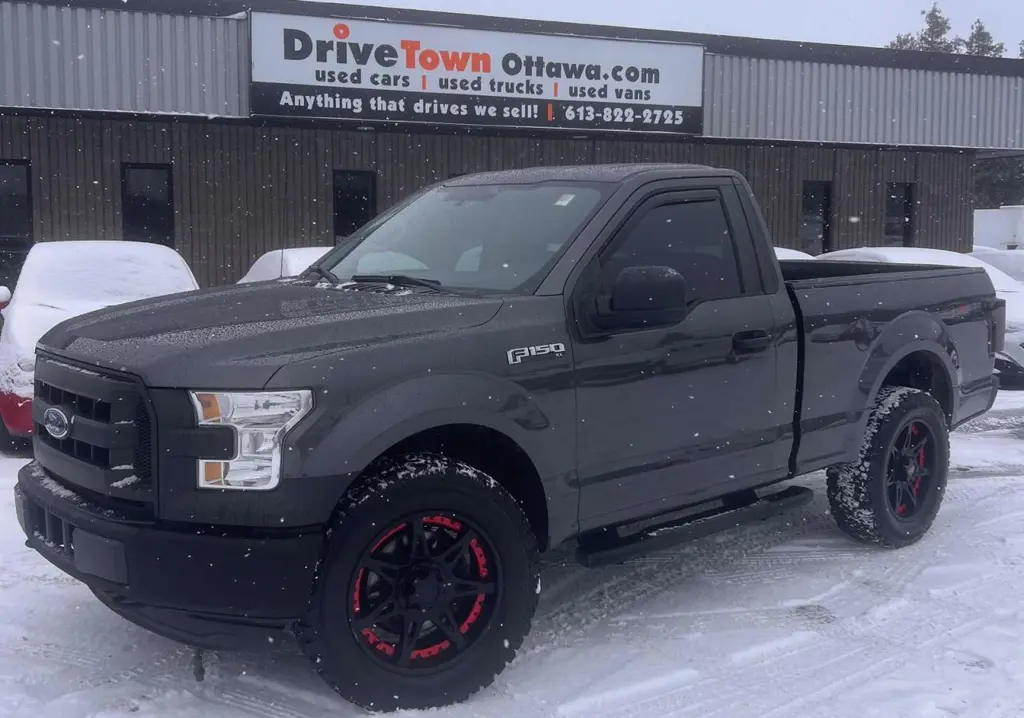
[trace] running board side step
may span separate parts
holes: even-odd
[[[738,506],[720,506],[668,523],[651,527],[624,537],[617,537],[615,529],[611,529],[592,541],[582,540],[576,554],[578,562],[588,568],[593,568],[621,563],[627,560],[655,551],[731,529],[739,525],[768,519],[775,515],[808,504],[813,498],[813,490],[799,486],[791,486],[781,491],[758,498],[753,494],[753,500]]]

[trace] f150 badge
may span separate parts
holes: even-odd
[[[507,360],[510,365],[520,364],[526,358],[538,357],[546,355],[554,355],[557,357],[563,356],[566,350],[564,343],[551,343],[551,344],[531,346],[511,349],[507,351]]]

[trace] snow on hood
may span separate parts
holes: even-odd
[[[315,247],[301,247],[272,250],[260,256],[238,283],[240,284],[296,276],[316,262],[328,252],[333,247],[319,246]]]
[[[0,339],[0,391],[10,391],[21,396],[32,396],[32,359],[37,341],[53,327],[69,318],[114,305],[157,296],[198,289],[198,285],[188,265],[175,251],[161,245],[121,241],[59,241],[35,244],[28,254],[10,304],[3,310],[4,324]]]

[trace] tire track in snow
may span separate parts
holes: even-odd
[[[727,532],[695,541],[680,548],[657,552],[638,562],[630,562],[622,566],[594,569],[579,568],[571,580],[564,579],[560,600],[545,607],[536,620],[532,640],[528,639],[529,646],[557,642],[562,635],[581,632],[613,615],[669,589],[686,579],[706,573],[709,565],[718,565],[723,576],[730,566],[753,555],[760,556],[769,548],[783,544],[806,534],[838,530],[824,510],[824,496],[816,496],[815,500],[807,506],[765,521],[738,527]],[[577,579],[571,590],[567,584]],[[582,605],[588,607],[584,613],[579,610]]]
[[[575,576],[587,586],[583,590],[572,593],[571,579],[562,578],[561,599],[538,613],[534,630],[522,653],[532,653],[547,644],[574,645],[587,642],[586,629],[608,621],[609,617],[626,612],[634,605],[676,587],[683,580],[698,578],[721,584],[747,585],[764,582],[780,572],[775,564],[787,565],[786,579],[794,576],[796,568],[811,562],[823,564],[838,561],[848,564],[864,560],[867,554],[881,549],[858,545],[841,534],[826,510],[824,491],[818,491],[814,501],[798,515],[788,514],[760,524],[753,524],[670,550],[650,555],[643,562],[596,570],[577,568]],[[1002,482],[970,481],[948,487],[940,517],[948,517],[992,498],[1003,499],[1005,490]],[[812,604],[799,611],[799,607],[744,609],[733,615],[748,619],[735,628],[761,625],[768,621],[788,618],[800,622],[829,620],[829,613]],[[874,579],[884,583],[910,579],[920,571],[919,560],[911,547],[907,550],[888,552],[892,559],[883,575]],[[932,541],[944,528],[938,523],[925,541]]]
[[[964,616],[978,615],[980,605],[956,595],[936,600],[928,589],[915,590],[912,585],[901,593],[897,579],[906,575],[916,562],[915,577],[928,570],[948,546],[957,545],[971,529],[971,524],[961,524],[965,529],[947,531],[940,540],[926,541],[893,554],[904,554],[896,566],[884,567],[878,578],[866,575],[858,582],[845,582],[850,588],[858,583],[890,590],[894,597],[853,620],[826,623],[819,634],[803,633],[797,642],[785,637],[760,643],[738,654],[742,656],[759,656],[763,659],[737,665],[735,653],[704,670],[700,683],[680,698],[677,690],[640,699],[631,708],[602,714],[614,718],[645,714],[638,709],[665,716],[765,716],[789,716],[797,709],[813,706],[813,715],[825,715],[826,700],[840,691],[856,688],[892,671],[893,667],[910,663],[933,647],[970,634],[990,620],[989,616],[963,621]],[[822,669],[839,661],[852,664],[839,678],[822,685],[820,677],[829,673]],[[982,513],[1005,498],[1001,490],[992,492],[989,500],[972,508]],[[853,645],[857,648],[836,658],[836,647]],[[791,698],[766,699],[778,694],[780,685]],[[811,676],[806,676],[805,666],[815,666]],[[935,634],[937,625],[951,626]],[[806,677],[795,682],[791,678],[804,673]],[[923,611],[920,602],[929,604]]]

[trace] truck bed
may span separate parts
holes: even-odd
[[[1002,301],[992,298],[992,284],[983,269],[922,265],[788,260],[779,263],[796,316],[796,325],[781,344],[780,365],[796,367],[779,390],[796,392],[796,449],[791,457],[791,469],[795,475],[854,458],[861,432],[850,431],[850,425],[863,423],[879,382],[885,378],[894,352],[906,350],[908,343],[945,345],[967,359],[983,352],[1000,350],[992,345],[994,327],[988,318],[995,309],[996,325],[1005,323]],[[959,415],[979,413],[988,407],[972,404],[985,401],[972,385],[951,387],[952,400],[960,405]],[[949,361],[929,353],[926,361]],[[1002,337],[1001,325],[994,335]]]
[[[844,284],[851,280],[861,279],[868,282],[881,281],[875,276],[880,274],[885,275],[884,281],[899,279],[893,274],[906,274],[913,279],[920,278],[924,272],[929,277],[948,277],[974,273],[985,273],[982,269],[975,267],[957,267],[892,263],[833,261],[817,259],[813,261],[807,260],[779,260],[783,278],[788,284],[804,288],[811,286],[822,286],[821,280],[840,280],[837,284]],[[827,286],[836,286],[837,282],[829,281]]]

